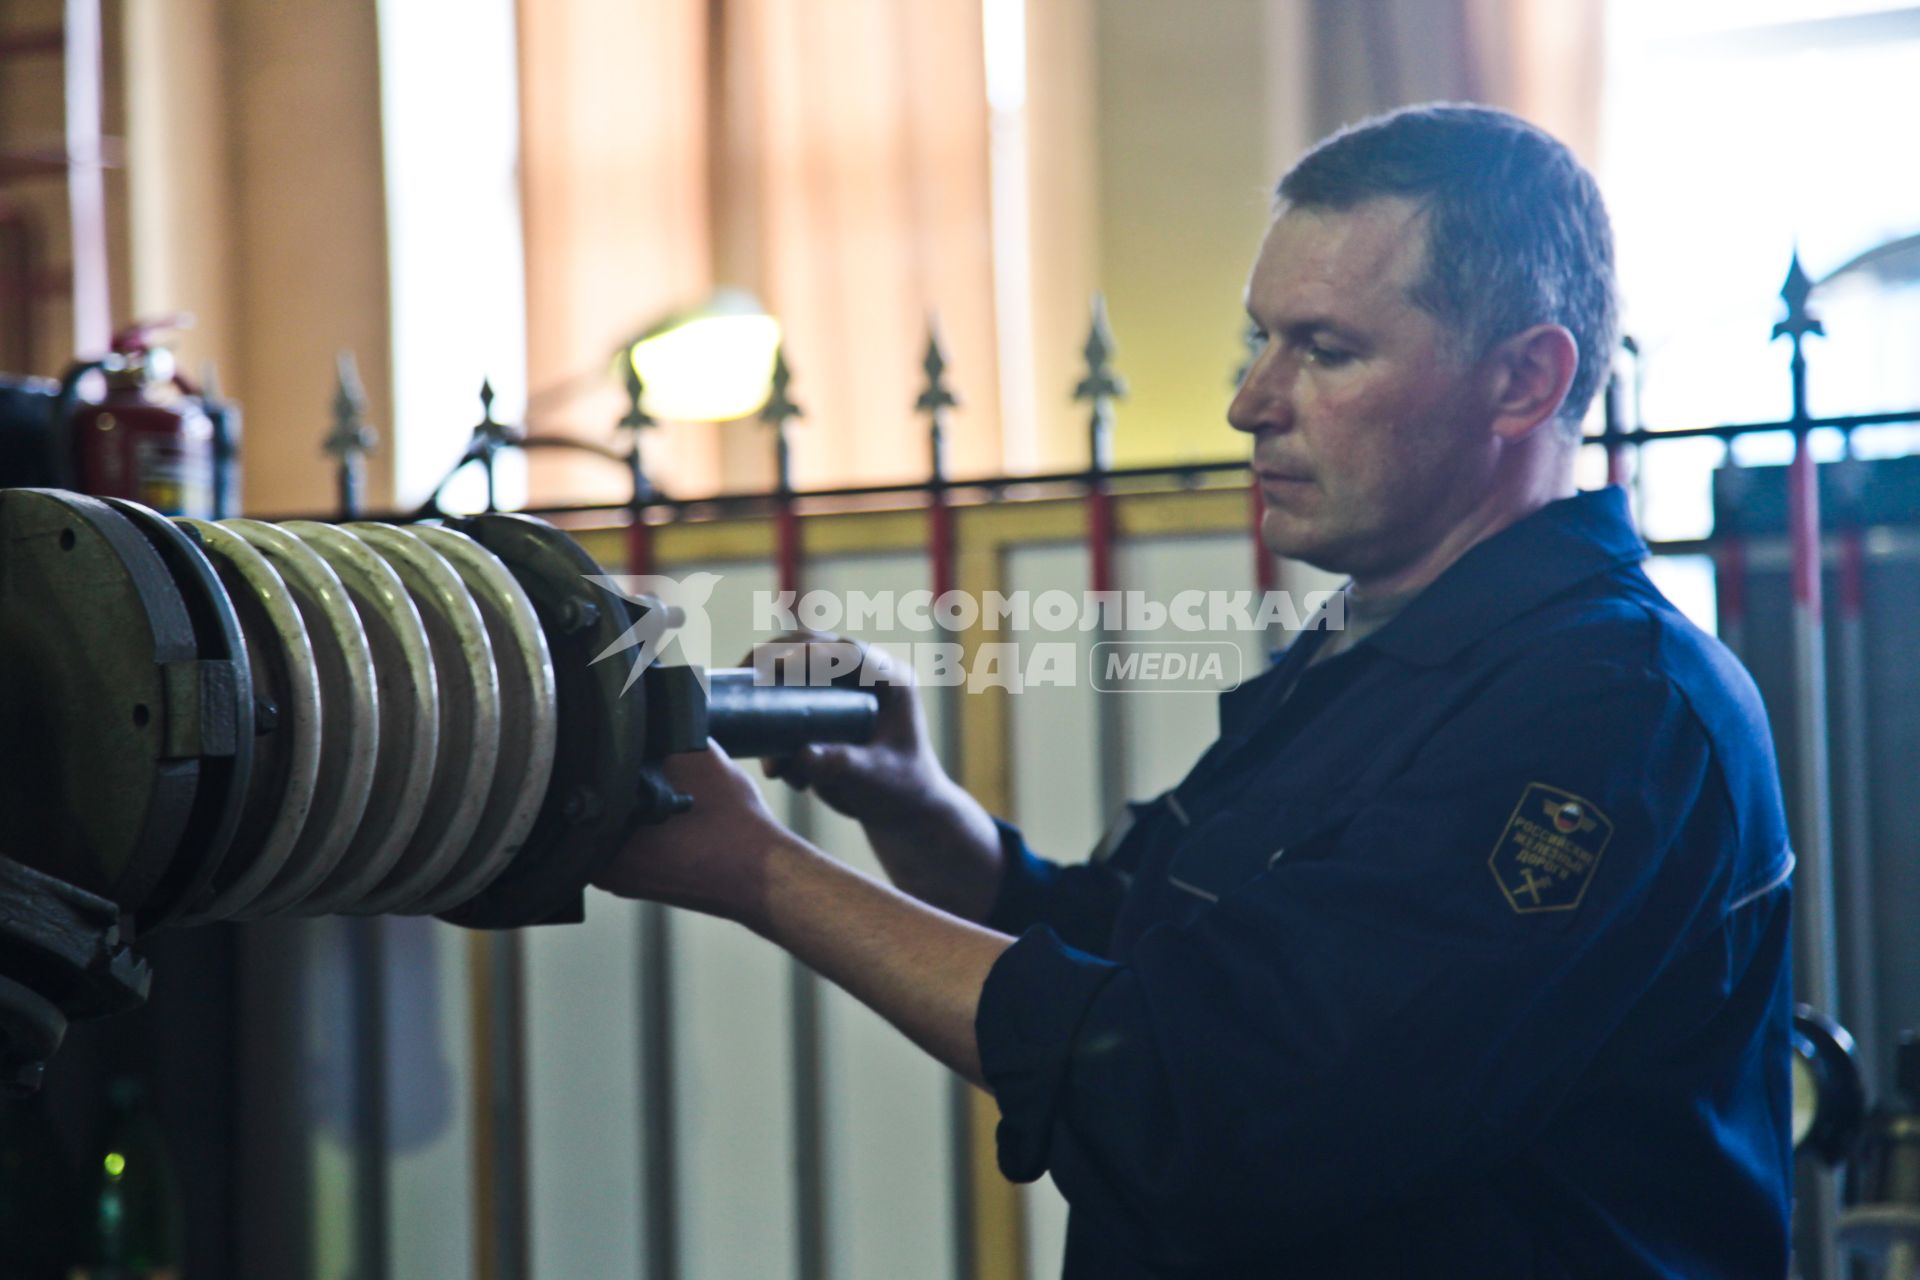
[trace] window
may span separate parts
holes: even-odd
[[[1909,122],[1920,117],[1920,8],[1844,0],[1706,0],[1681,6],[1656,0],[1615,0],[1610,14],[1608,82],[1602,172],[1616,226],[1625,330],[1640,344],[1639,397],[1646,424],[1656,429],[1784,418],[1791,406],[1786,349],[1768,338],[1782,311],[1779,290],[1795,247],[1809,275],[1822,282],[1867,250],[1920,230],[1920,170],[1910,162]],[[1920,401],[1919,249],[1822,283],[1813,299],[1829,335],[1808,343],[1810,408],[1819,416],[1904,408]],[[1637,483],[1642,525],[1650,539],[1694,538],[1710,532],[1709,474],[1726,452],[1717,441],[1685,441],[1649,447]],[[1853,447],[1863,457],[1913,451],[1920,430],[1898,426],[1857,432]],[[1733,451],[1745,463],[1784,462],[1793,447],[1785,434],[1743,438]],[[1815,439],[1816,457],[1839,457],[1840,439]]]

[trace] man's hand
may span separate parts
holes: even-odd
[[[948,1066],[977,1084],[983,1079],[973,1025],[985,977],[1011,939],[965,923],[850,870],[784,829],[766,809],[752,780],[715,745],[708,750],[669,757],[663,771],[674,786],[694,798],[691,811],[642,828],[593,882],[612,893],[694,909],[745,924],[876,1010]]]
[[[693,799],[690,811],[640,828],[615,858],[595,877],[594,884],[620,896],[658,901],[730,919],[765,933],[770,859],[806,847],[772,816],[752,779],[715,743],[706,750],[671,755],[662,767],[670,784]]]
[[[880,705],[875,737],[867,744],[812,744],[789,756],[763,761],[765,774],[816,794],[833,809],[860,822],[887,875],[905,892],[969,921],[985,921],[999,888],[1003,856],[998,832],[986,811],[945,773],[936,754],[910,671],[881,649],[823,633],[797,631],[756,647],[746,661],[760,669],[782,670],[784,662],[804,652],[809,670],[850,670],[847,680],[876,693]]]
[[[863,823],[889,824],[920,818],[928,796],[947,780],[935,752],[910,671],[882,650],[823,632],[792,632],[754,647],[745,662],[760,671],[785,672],[793,662],[801,671],[848,671],[836,683],[855,684],[876,694],[879,710],[874,737],[866,744],[809,744],[793,754],[762,761],[766,777],[783,779],[798,790],[810,790],[834,810]]]

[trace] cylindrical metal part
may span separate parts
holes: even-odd
[[[871,739],[878,721],[878,697],[872,691],[831,686],[785,686],[758,684],[752,668],[712,670],[708,677],[708,727],[710,737],[734,757],[783,756],[809,743],[859,743]]]

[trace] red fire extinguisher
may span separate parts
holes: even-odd
[[[62,379],[57,446],[68,486],[91,495],[128,498],[168,515],[215,517],[215,430],[196,389],[177,373],[172,350],[154,343],[157,334],[184,326],[187,318],[176,316],[130,326],[114,336],[110,355],[74,365]],[[96,370],[105,375],[107,391],[101,402],[78,402],[81,380]]]

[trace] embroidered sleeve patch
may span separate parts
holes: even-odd
[[[1487,863],[1513,911],[1521,914],[1574,910],[1579,906],[1613,832],[1613,823],[1590,801],[1558,788],[1537,782],[1527,785]]]

